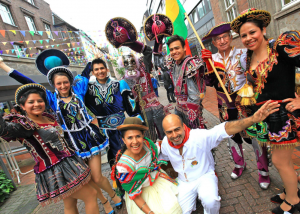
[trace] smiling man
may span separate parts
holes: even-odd
[[[210,151],[214,148],[218,146],[223,139],[229,138],[233,135],[238,133],[253,124],[253,123],[262,121],[271,114],[278,111],[279,103],[268,101],[252,116],[244,119],[222,123],[209,130],[203,129],[189,129],[182,121],[180,117],[174,114],[167,115],[163,122],[163,126],[166,136],[162,142],[161,147],[161,153],[159,158],[171,162],[171,165],[178,174],[178,201],[183,211],[183,214],[188,214],[195,210],[196,206],[196,197],[200,198],[206,214],[215,214],[219,213],[221,197],[218,194],[218,180],[215,174],[213,157]]]
[[[121,125],[125,119],[125,111],[131,118],[136,116],[142,119],[140,115],[140,110],[136,103],[135,99],[128,84],[127,84],[125,80],[117,81],[110,78],[108,74],[109,71],[105,62],[105,61],[99,58],[95,58],[92,62],[88,64],[86,70],[81,74],[88,78],[92,69],[92,74],[96,77],[96,81],[90,81],[88,87],[88,91],[85,96],[85,103],[92,113],[96,116],[98,120],[99,128],[106,132],[107,137],[108,135],[110,148],[108,152],[108,160],[111,166],[113,165],[115,156],[116,156],[117,152],[121,147],[122,137],[121,132],[117,130],[117,126]]]
[[[177,114],[189,128],[205,128],[202,116],[202,105],[201,103],[204,97],[205,91],[205,83],[203,78],[205,71],[205,65],[202,60],[196,57],[187,56],[186,51],[185,42],[183,38],[177,35],[172,35],[167,43],[170,53],[166,60],[166,66],[171,69],[170,74],[175,89],[174,90],[175,95],[177,104],[175,108],[175,114]]]
[[[210,50],[204,49],[202,51],[202,57],[208,68],[207,75],[205,75],[205,79],[206,85],[215,87],[217,94],[219,113],[220,121],[222,122],[240,119],[241,115],[246,115],[245,108],[241,106],[238,94],[237,93],[244,85],[246,81],[245,70],[246,66],[242,64],[240,59],[246,56],[246,49],[238,49],[231,46],[232,39],[230,23],[221,23],[210,30],[202,39],[203,41],[212,38],[212,43],[219,51],[215,54],[211,54]],[[242,146],[243,140],[252,145],[256,156],[259,176],[259,184],[262,189],[267,189],[270,183],[270,179],[268,173],[268,165],[267,150],[266,146],[261,147],[255,138],[252,140],[246,136],[243,131],[232,136],[231,140],[229,140],[228,145],[229,150],[235,163],[235,167],[231,174],[231,179],[236,179],[240,177],[246,166],[246,163],[244,159]],[[208,61],[209,57],[213,61],[232,100],[232,102],[229,102],[214,73]]]

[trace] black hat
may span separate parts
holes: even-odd
[[[36,89],[43,92],[44,93],[46,93],[46,89],[43,85],[35,83],[29,83],[31,84],[26,84],[21,86],[16,90],[15,95],[15,103],[20,106],[20,105],[19,101],[23,94],[27,91],[31,89]]]

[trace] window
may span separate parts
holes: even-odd
[[[15,24],[12,17],[11,13],[8,7],[5,5],[1,3],[0,6],[0,12],[3,22],[8,24],[15,25]]]
[[[35,5],[33,0],[25,0],[28,2],[33,5]]]
[[[284,7],[289,5],[294,2],[298,1],[300,0],[282,0],[282,6]]]
[[[61,32],[64,30],[61,28],[60,27],[61,39],[65,39],[66,37],[66,36],[65,32]]]
[[[207,13],[205,6],[205,4],[203,0],[198,6],[197,9],[198,7],[198,11],[200,19]]]
[[[45,30],[50,32],[50,34],[47,33],[47,35],[49,39],[53,39],[53,37],[51,31],[50,25],[46,24],[44,24],[45,28]]]
[[[23,50],[24,46],[20,45],[18,45],[14,44],[13,46],[17,56],[25,56],[26,54],[27,53]]]
[[[199,19],[198,20],[197,10],[193,10],[192,12],[193,22],[196,23],[197,23]]]
[[[161,0],[161,1],[158,8],[158,13],[164,13],[165,3],[164,1],[166,0]]]
[[[25,19],[27,23],[29,30],[30,31],[32,31],[37,32],[35,24],[32,17],[26,16],[25,14]]]
[[[227,18],[229,22],[233,21],[236,17],[236,12],[235,1],[233,0],[223,0],[225,1],[225,5],[226,11],[225,9],[227,16]]]

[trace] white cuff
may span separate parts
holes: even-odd
[[[7,74],[10,75],[15,69],[12,68]]]

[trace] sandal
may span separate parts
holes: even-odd
[[[279,195],[281,194],[277,194],[277,195],[273,197],[269,200],[271,200],[271,202],[275,203],[280,204],[284,202],[284,199],[281,199]],[[300,189],[298,189],[298,196],[300,199]],[[285,189],[283,189],[283,193],[286,194]]]
[[[108,213],[105,214],[114,214],[116,212],[113,210]],[[105,205],[108,201],[108,198],[107,201],[101,204]]]
[[[287,211],[283,211],[280,206],[279,206],[272,210],[272,213],[275,214],[293,214],[296,210],[296,209],[295,205],[292,205],[284,199],[283,201],[288,205],[291,206],[291,209]],[[297,204],[298,205],[300,202]]]
[[[122,200],[121,198],[121,202],[115,204],[116,208],[119,210],[122,208],[123,204]],[[116,192],[115,192],[113,197],[110,198],[112,199],[116,196]]]

